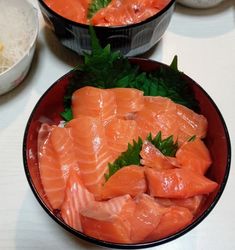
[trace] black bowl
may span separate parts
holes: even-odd
[[[230,140],[226,125],[222,116],[219,110],[214,102],[204,90],[188,76],[183,75],[199,103],[201,113],[208,119],[208,132],[205,141],[210,151],[213,163],[208,172],[207,176],[219,184],[218,188],[212,193],[210,193],[208,197],[190,225],[178,232],[172,235],[159,240],[145,243],[133,244],[129,244],[113,243],[100,240],[90,237],[70,227],[62,220],[57,212],[52,210],[45,195],[40,179],[37,155],[37,138],[39,129],[42,123],[46,121],[52,124],[58,124],[61,119],[60,113],[63,109],[63,99],[65,92],[70,80],[74,77],[74,71],[71,71],[59,79],[43,94],[33,110],[27,123],[24,136],[23,149],[23,156],[25,172],[30,186],[35,196],[48,215],[65,229],[79,238],[98,245],[114,248],[130,249],[145,248],[163,244],[179,237],[188,232],[199,224],[210,213],[217,203],[223,192],[228,178],[230,168],[231,152]],[[139,65],[142,70],[147,72],[156,71],[163,67],[169,67],[165,65],[148,59],[131,59],[132,63]]]
[[[105,27],[95,26],[95,31],[102,47],[110,43],[112,51],[120,50],[123,55],[128,56],[133,56],[144,53],[154,46],[161,38],[165,32],[170,22],[173,12],[175,4],[175,0],[171,0],[162,10],[153,16],[139,23],[130,25],[113,27]],[[91,48],[89,30],[89,26],[84,24],[77,23],[61,16],[48,7],[44,2],[44,0],[38,0],[41,11],[45,21],[49,27],[55,34],[61,43],[66,47],[82,55],[86,52],[90,52]]]

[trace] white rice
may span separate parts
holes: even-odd
[[[22,8],[12,6],[11,4],[7,4],[12,1],[0,0],[0,48],[1,46],[0,55],[0,74],[5,71],[12,66],[18,61],[22,58],[26,51],[29,47],[33,37],[34,32],[34,28],[31,22],[32,20],[30,13]]]

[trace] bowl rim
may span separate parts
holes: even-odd
[[[176,0],[170,0],[170,2],[162,9],[159,12],[152,16],[138,23],[128,24],[130,25],[116,26],[94,26],[93,25],[94,29],[101,30],[101,31],[105,29],[110,31],[117,30],[127,29],[135,27],[140,26],[149,22],[150,22],[156,18],[157,18],[167,11],[171,6],[175,4]],[[56,17],[63,20],[63,21],[68,23],[68,24],[76,26],[82,28],[88,28],[89,26],[88,24],[84,24],[73,21],[65,17],[64,17],[57,13],[53,10],[46,4],[44,0],[38,0],[40,7],[40,4],[49,12],[53,14]]]
[[[159,240],[149,242],[139,243],[115,243],[97,239],[89,236],[72,228],[61,220],[53,213],[49,209],[41,198],[36,189],[31,178],[27,162],[27,146],[28,131],[30,126],[33,119],[34,113],[44,98],[51,89],[73,73],[73,69],[62,76],[58,79],[44,92],[35,105],[28,119],[24,133],[23,140],[23,146],[22,148],[24,169],[29,185],[35,196],[37,200],[43,208],[48,215],[68,232],[72,233],[72,235],[86,241],[100,246],[112,248],[117,249],[139,249],[157,246],[171,241],[176,239],[195,228],[198,224],[202,222],[214,208],[223,193],[228,180],[230,170],[231,158],[231,143],[229,133],[224,119],[219,109],[213,100],[210,96],[200,85],[187,75],[182,72],[184,77],[185,77],[196,86],[200,89],[200,90],[208,99],[216,111],[222,124],[225,134],[226,141],[228,154],[227,155],[227,159],[225,173],[221,184],[218,191],[211,204],[200,216],[189,225],[176,233],[172,235],[166,237]],[[134,63],[147,61],[149,63],[165,67],[169,67],[169,65],[150,59],[148,59],[137,57],[129,57],[129,60]]]
[[[32,49],[36,42],[38,36],[39,30],[39,24],[38,9],[33,6],[28,0],[22,0],[20,1],[24,1],[25,4],[29,6],[28,7],[32,9],[34,17],[34,21],[33,25],[35,26],[33,34],[33,36],[31,36],[31,41],[28,47],[20,58],[12,65],[6,70],[0,73],[0,77],[6,74],[18,65],[22,61],[23,61],[25,57],[29,54],[31,49]]]

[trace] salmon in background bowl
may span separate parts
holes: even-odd
[[[114,26],[95,26],[96,33],[102,45],[110,44],[113,51],[114,50],[120,50],[124,56],[135,56],[144,53],[153,47],[161,38],[164,34],[170,22],[174,10],[175,0],[168,0],[166,6],[152,16],[138,23],[129,24]],[[76,52],[81,56],[85,52],[91,52],[89,29],[89,25],[87,24],[75,22],[59,14],[51,8],[50,9],[44,0],[39,0],[39,5],[45,21],[50,29],[64,46]],[[138,6],[139,2],[137,0],[137,4],[133,4],[133,6]],[[157,5],[160,1],[152,1]]]
[[[188,76],[178,71],[176,57],[170,66],[152,60],[136,58],[125,58],[118,54],[110,51],[109,47],[102,49],[97,45],[97,41],[93,38],[96,50],[85,56],[85,62],[56,81],[42,96],[32,111],[25,130],[23,146],[23,155],[25,171],[30,186],[38,201],[50,217],[66,230],[79,238],[98,245],[113,248],[145,248],[160,245],[180,237],[195,227],[208,216],[221,197],[229,175],[231,152],[230,140],[225,122],[215,103],[203,89]]]

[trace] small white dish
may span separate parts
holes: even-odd
[[[24,79],[28,72],[30,68],[35,50],[37,37],[39,28],[38,12],[36,8],[26,0],[1,0],[0,1],[4,1],[4,3],[7,7],[5,8],[14,8],[18,11],[22,11],[22,15],[16,16],[14,18],[21,18],[27,14],[28,22],[32,25],[28,43],[28,45],[23,54],[15,63],[6,70],[0,73],[0,95],[4,94],[19,85]],[[3,23],[5,24],[0,23],[0,25],[8,25],[11,30],[11,23]],[[12,36],[15,35],[13,31]],[[0,39],[1,41],[1,34]]]
[[[224,0],[177,0],[178,2],[179,3],[188,7],[195,8],[202,8],[200,9],[206,8],[210,8],[215,6],[222,2]]]

